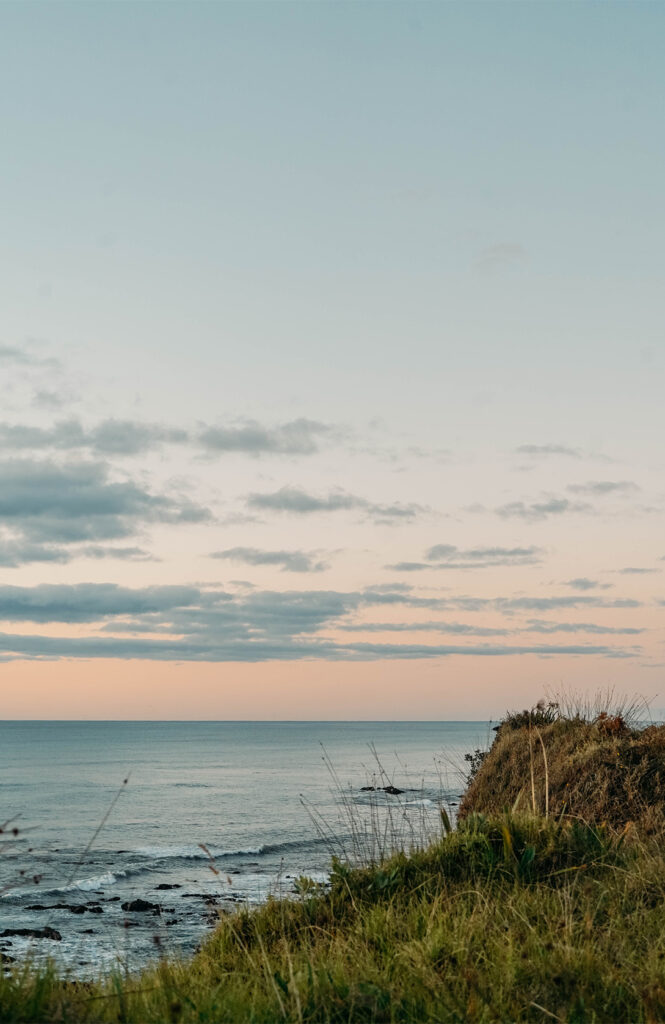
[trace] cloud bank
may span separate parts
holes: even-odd
[[[336,640],[335,632],[374,632],[392,628],[383,624],[348,621],[349,617],[368,607],[446,608],[457,599],[422,598],[407,588],[376,587],[354,592],[316,590],[298,591],[256,591],[240,594],[212,588],[173,586],[129,588],[111,584],[80,583],[72,585],[0,586],[0,620],[10,623],[60,624],[65,628],[94,623],[98,632],[90,635],[38,635],[6,631],[0,634],[1,658],[112,658],[187,661],[248,661],[317,659],[340,660],[370,660],[380,658],[419,659],[451,656],[566,655],[601,655],[612,657],[633,657],[638,649],[586,643],[542,644],[525,643],[495,644],[446,644],[382,643]],[[427,623],[419,627],[472,637],[506,636],[508,631],[455,623]],[[566,624],[552,625],[533,620],[529,628],[533,632],[570,632]],[[519,607],[540,607],[536,598]],[[415,627],[397,624],[395,631],[404,632]]]
[[[183,496],[154,493],[131,479],[115,480],[106,462],[70,462],[64,465],[46,460],[13,459],[0,462],[0,562],[11,567],[30,562],[64,562],[87,551],[94,557],[103,557],[104,551],[116,557],[129,557],[127,547],[121,550],[101,547],[75,549],[75,545],[122,540],[132,537],[147,525],[158,523],[181,524],[204,523],[212,518],[207,509]]]
[[[92,427],[85,427],[78,418],[69,418],[58,421],[46,428],[21,424],[0,423],[0,447],[13,451],[42,451],[85,452],[94,456],[129,456],[143,454],[166,445],[190,445],[212,455],[243,453],[251,456],[276,455],[311,455],[319,451],[321,439],[337,436],[337,432],[327,424],[303,418],[268,427],[254,420],[222,426],[207,426],[197,431],[170,426],[133,420],[109,418]]]

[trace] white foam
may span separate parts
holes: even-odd
[[[114,885],[119,879],[127,876],[127,872],[123,871],[119,871],[113,872],[109,871],[98,876],[94,876],[87,878],[76,880],[70,885],[64,887],[59,891],[74,890],[78,890],[89,891]]]
[[[114,885],[120,879],[127,877],[129,872],[118,870],[114,872],[109,871],[99,875],[80,879],[61,886],[53,886],[46,889],[40,888],[38,890],[35,886],[16,888],[4,893],[2,898],[19,897],[27,894],[34,896],[37,891],[40,896],[51,894],[75,891],[92,891]]]

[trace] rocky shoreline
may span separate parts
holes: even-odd
[[[177,891],[188,888],[182,884],[161,882],[148,891],[165,895],[164,902],[142,896],[124,900],[119,896],[105,896],[100,892],[91,894],[90,899],[75,902],[33,903],[19,908],[21,917],[38,915],[41,920],[33,924],[0,929],[0,963],[6,971],[14,964],[26,956],[39,960],[53,956],[52,944],[65,944],[86,936],[93,939],[111,931],[118,936],[130,930],[142,931],[146,937],[145,946],[157,950],[167,941],[162,930],[184,925],[198,939],[182,944],[193,950],[222,917],[248,902],[242,895],[231,893],[218,894],[207,892]],[[95,921],[98,926],[77,929],[73,935],[66,927],[67,916]],[[72,966],[93,968],[97,959],[87,960],[77,959]],[[293,876],[284,877],[293,890]],[[41,923],[48,914],[46,923]]]

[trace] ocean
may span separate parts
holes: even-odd
[[[83,979],[116,969],[135,970],[164,954],[185,956],[193,951],[223,912],[293,893],[299,875],[325,882],[333,853],[350,858],[378,854],[391,844],[412,846],[441,830],[440,806],[453,816],[463,786],[464,754],[489,743],[490,725],[482,722],[361,722],[0,722],[0,823],[5,823],[0,851],[0,953],[17,960],[53,958],[61,969]]]

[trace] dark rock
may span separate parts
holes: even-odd
[[[26,909],[32,911],[55,910],[65,910],[78,915],[88,912],[98,914],[103,913],[103,908],[98,904],[70,904],[58,903],[60,904],[48,905],[37,904],[28,906]]]
[[[129,901],[121,904],[121,910],[128,912],[148,912],[152,911],[157,912],[160,910],[159,905],[139,898],[132,901]]]
[[[0,934],[4,937],[13,936],[21,936],[37,938],[46,938],[58,941],[62,939],[60,932],[50,927],[46,927],[39,929],[22,928],[14,929],[6,929]]]
[[[156,890],[169,890],[183,887],[179,884],[161,883],[156,886]]]
[[[166,919],[165,923],[168,927],[168,925],[173,925],[179,922],[177,918],[172,918],[167,920]]]
[[[95,933],[94,929],[93,929],[89,928],[91,929],[86,929],[81,932],[81,934],[95,934]]]
[[[384,792],[391,795],[401,795],[404,791],[392,785],[388,785],[390,786],[383,787]]]
[[[359,790],[362,792],[374,792],[376,791],[376,787],[372,786],[364,786]]]
[[[12,963],[16,962],[16,958],[4,953],[0,953],[0,963]]]
[[[105,902],[117,902],[121,901],[119,896],[115,896],[110,898],[106,898]]]

